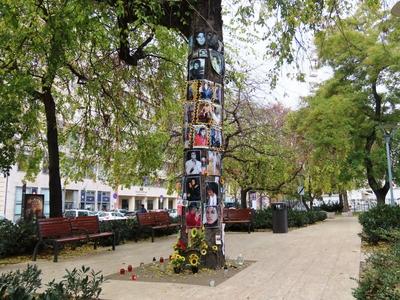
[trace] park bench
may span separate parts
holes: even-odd
[[[96,216],[92,217],[79,217],[74,219],[64,218],[63,217],[44,219],[39,219],[37,225],[39,242],[35,246],[32,260],[36,262],[37,253],[41,245],[53,247],[54,258],[53,261],[58,262],[58,254],[60,245],[63,245],[67,243],[75,243],[83,241],[87,242],[90,240],[95,240],[95,250],[97,246],[97,238],[113,237],[113,242],[112,249],[115,250],[115,241],[113,232],[105,232],[101,233],[99,229],[99,222]]]
[[[253,223],[253,214],[252,210],[248,208],[244,208],[232,209],[225,208],[223,211],[223,221],[226,225],[227,226],[233,224],[243,224],[248,226],[248,232],[249,234]]]
[[[143,231],[142,230],[146,229],[150,229],[151,231],[152,242],[154,242],[154,234],[155,230],[162,229],[166,229],[179,227],[181,225],[177,223],[171,223],[171,221],[168,212],[164,211],[161,211],[157,212],[137,213],[137,217],[139,228],[139,233]]]

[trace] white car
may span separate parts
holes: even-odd
[[[74,218],[84,216],[90,216],[92,212],[88,210],[78,209],[72,209],[70,210],[65,210],[64,215],[64,217],[69,218]]]
[[[98,215],[99,221],[117,220],[126,220],[127,218],[122,214],[118,212],[100,212]]]

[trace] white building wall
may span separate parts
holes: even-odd
[[[137,186],[133,186],[129,188],[119,187],[117,192],[111,187],[101,182],[96,182],[89,179],[85,179],[80,182],[69,182],[66,184],[62,179],[62,186],[63,204],[67,200],[72,200],[74,208],[79,208],[81,203],[81,190],[95,191],[95,201],[96,205],[95,209],[97,210],[97,205],[98,191],[103,192],[108,192],[110,196],[110,209],[121,208],[122,203],[122,199],[127,199],[129,204],[129,210],[135,210],[135,199],[143,199],[146,209],[148,205],[147,201],[153,201],[153,210],[158,209],[159,198],[163,198],[163,202],[168,204],[168,200],[173,199],[173,208],[176,208],[176,194],[168,195],[166,189],[161,187],[152,187],[148,186],[144,187]],[[16,210],[15,212],[17,193],[17,188],[22,188],[25,173],[18,171],[15,166],[10,172],[9,178],[0,178],[0,214],[11,220],[15,220]],[[34,181],[26,181],[27,190],[32,187],[37,188],[37,193],[48,193],[49,182],[48,181],[48,174],[40,173]]]

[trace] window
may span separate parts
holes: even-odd
[[[147,200],[147,209],[149,210],[153,210],[153,205],[154,201],[152,200]]]

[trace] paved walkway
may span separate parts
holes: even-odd
[[[234,258],[241,253],[245,259],[258,261],[217,287],[210,287],[180,284],[121,281],[109,281],[103,284],[102,299],[237,299],[262,299],[273,300],[277,299],[308,300],[327,299],[338,300],[353,299],[351,292],[356,285],[354,278],[358,278],[360,258],[360,239],[357,235],[361,229],[356,217],[337,217],[309,227],[292,230],[287,234],[274,234],[270,232],[242,233],[226,233],[227,253],[228,258]],[[57,263],[38,259],[37,265],[43,271],[42,282],[44,283],[54,278],[59,279],[65,274],[65,268],[71,269],[75,266],[85,265],[103,271],[104,275],[115,273],[125,264],[139,265],[141,261],[147,263],[154,257],[168,257],[177,236],[156,238],[155,242],[145,241],[117,246],[116,251],[100,250],[96,254],[70,259],[62,259]],[[0,272],[25,267],[25,263],[1,268]]]

